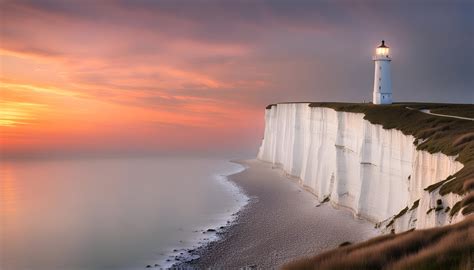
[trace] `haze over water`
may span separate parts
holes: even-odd
[[[219,175],[240,171],[242,166],[217,159],[180,158],[155,158],[92,159],[2,162],[0,169],[0,241],[1,269],[142,269],[148,264],[161,263],[172,250],[194,246],[205,237],[212,237],[200,231],[221,225],[246,201],[238,189]]]

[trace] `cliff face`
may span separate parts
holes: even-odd
[[[384,230],[404,231],[413,228],[425,228],[449,224],[463,219],[462,214],[458,213],[451,217],[446,209],[452,209],[454,204],[462,198],[452,192],[442,197],[436,189],[429,191],[424,189],[444,179],[460,170],[464,166],[453,157],[442,154],[416,150],[415,138],[395,129],[384,129],[379,125],[375,125],[364,119],[364,114],[336,111],[330,108],[318,107],[309,107],[307,102],[306,103],[279,104],[266,110],[265,117],[266,124],[264,138],[258,154],[258,159],[269,162],[280,167],[287,173],[300,179],[302,184],[310,189],[322,201],[328,197],[333,204],[349,208],[357,215],[380,224]]]

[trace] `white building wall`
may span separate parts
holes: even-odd
[[[373,104],[391,104],[392,102],[391,72],[390,67],[390,59],[387,57],[379,57],[374,59],[375,65],[374,83],[373,96]]]

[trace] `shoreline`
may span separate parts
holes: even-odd
[[[233,161],[227,161],[230,163],[238,165],[238,168],[226,172],[214,174],[212,180],[218,185],[223,185],[232,195],[232,199],[235,200],[235,206],[231,211],[224,213],[216,214],[213,218],[215,221],[207,225],[200,228],[196,228],[193,232],[195,233],[194,237],[185,241],[179,240],[184,245],[171,246],[168,252],[162,254],[162,258],[156,263],[150,263],[145,265],[146,269],[158,268],[165,269],[172,268],[184,262],[191,262],[200,257],[193,252],[199,250],[212,242],[217,241],[221,238],[222,233],[232,224],[235,223],[239,212],[248,205],[249,199],[243,191],[242,188],[230,179],[231,175],[239,174],[247,169],[247,166]],[[183,243],[189,243],[186,245]]]
[[[195,249],[186,251],[193,260],[176,262],[172,267],[185,268],[239,268],[243,267],[254,268],[276,268],[287,262],[300,257],[313,255],[335,247],[344,242],[359,242],[378,235],[373,223],[353,216],[352,212],[346,209],[338,209],[327,203],[320,203],[314,195],[298,184],[297,180],[287,176],[282,170],[268,163],[256,160],[233,161],[246,168],[242,171],[228,176],[228,180],[238,186],[243,193],[249,198],[248,203],[237,212],[234,221],[216,231],[217,239]]]

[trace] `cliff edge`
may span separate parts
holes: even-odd
[[[374,222],[384,231],[399,232],[415,228],[419,229],[446,225],[459,222],[474,211],[474,130],[474,105],[466,104],[430,104],[408,103],[388,105],[357,104],[349,103],[281,103],[267,106],[265,114],[265,134],[258,155],[258,159],[272,163],[291,175],[299,178],[301,183],[315,194],[320,201],[329,200],[334,206],[347,207],[356,215]]]

